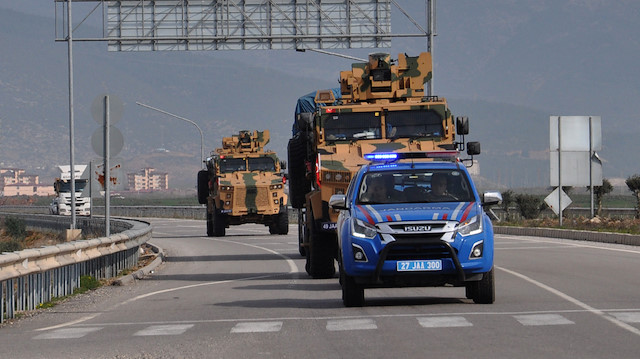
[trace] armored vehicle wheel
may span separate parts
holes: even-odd
[[[314,279],[321,279],[332,278],[335,273],[334,257],[332,247],[332,241],[336,240],[329,238],[329,235],[311,230],[309,234],[309,246],[306,257],[309,268],[308,272]]]
[[[492,268],[489,272],[485,273],[482,280],[473,283],[475,286],[473,290],[473,298],[474,303],[483,304],[490,304],[494,303],[495,299],[494,269]]]
[[[271,234],[275,234],[279,233],[277,231],[276,225],[275,223],[271,223],[268,227],[269,227],[269,233]]]
[[[207,170],[200,170],[197,175],[197,188],[198,202],[201,204],[207,204],[207,198],[209,195],[209,174]]]
[[[218,237],[222,237],[225,236],[226,225],[225,224],[224,215],[218,213],[214,213],[213,218],[214,218],[213,223],[213,228],[214,236]]]
[[[298,244],[299,254],[304,257],[306,256],[306,250],[304,246],[304,226],[299,223],[298,226]]]
[[[299,254],[304,257],[306,256],[306,250],[304,245],[305,225],[305,217],[304,213],[302,209],[298,210],[298,244]]]
[[[213,218],[212,214],[208,213],[207,212],[206,218],[207,232],[207,236],[211,237],[212,236],[214,235],[214,229]]]
[[[281,235],[284,235],[288,234],[289,228],[289,226],[288,211],[285,209],[279,213],[277,219],[277,233]]]
[[[289,179],[289,195],[291,202],[293,208],[302,208],[305,203],[305,194],[311,189],[311,183],[306,177],[306,171],[305,160],[307,155],[306,150],[306,137],[302,132],[296,136],[290,139],[288,145],[288,157]]]
[[[362,287],[358,286],[353,277],[346,275],[341,269],[340,274],[340,279],[342,290],[342,296],[343,304],[347,307],[362,307],[364,304],[364,290]]]

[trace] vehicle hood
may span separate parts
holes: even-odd
[[[417,221],[434,220],[444,220],[461,222],[478,214],[480,210],[479,205],[475,202],[444,202],[442,203],[404,203],[396,204],[356,205],[355,210],[355,217],[371,224],[376,224],[382,222]]]

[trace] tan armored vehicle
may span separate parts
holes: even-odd
[[[431,53],[422,53],[414,58],[401,53],[394,62],[388,54],[371,54],[367,63],[354,63],[351,70],[340,72],[340,88],[318,91],[302,97],[298,100],[293,135],[288,144],[289,190],[292,206],[299,210],[299,250],[301,255],[306,255],[306,270],[313,278],[325,278],[333,276],[335,271],[334,260],[337,252],[336,223],[338,212],[330,208],[328,204],[330,197],[335,194],[344,194],[354,173],[365,163],[364,154],[378,152],[405,152],[437,150],[464,150],[464,140],[456,143],[455,136],[468,134],[468,121],[466,117],[458,117],[455,124],[445,99],[434,96],[425,96],[424,84],[432,77]]]
[[[284,188],[285,181],[280,163],[275,153],[264,149],[270,138],[268,130],[251,132],[241,130],[238,135],[223,138],[222,147],[215,150],[206,161],[206,170],[201,170],[198,174],[198,202],[207,205],[207,236],[224,236],[226,227],[247,223],[261,223],[268,227],[271,234],[288,234],[287,195]]]

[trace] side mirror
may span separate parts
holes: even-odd
[[[335,194],[330,197],[329,204],[331,208],[338,210],[343,210],[347,209],[346,202],[346,196],[343,194]]]
[[[456,117],[456,131],[457,135],[467,135],[469,132],[469,122],[468,117],[464,116],[458,116],[460,117]]]
[[[488,192],[483,193],[482,205],[485,206],[500,204],[502,201],[502,196],[500,192],[492,191]]]
[[[479,155],[481,151],[480,144],[480,142],[468,142],[467,145],[467,154],[471,156],[475,155]]]
[[[280,164],[281,170],[285,170],[287,167],[287,162],[285,161],[280,161]]]

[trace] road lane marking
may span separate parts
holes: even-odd
[[[117,304],[108,310],[113,310],[118,307],[141,299],[160,294],[193,288],[213,285],[227,283],[232,283],[242,281],[260,279],[274,277],[284,275],[281,273],[273,273],[275,274],[257,276],[235,279],[201,283],[172,288],[157,291],[139,295]],[[293,260],[289,257],[273,250],[255,245],[227,240],[215,239],[215,241],[237,244],[251,247],[269,252],[285,259],[289,267],[289,272],[286,274],[296,274],[296,278],[299,277],[297,266]],[[83,317],[76,320],[49,327],[36,329],[35,331],[45,331],[69,326],[83,322],[94,318],[103,313],[95,313],[88,316]]]
[[[149,336],[172,335],[178,335],[182,334],[195,325],[193,324],[185,324],[179,325],[153,325],[139,331],[134,334],[134,336]]]
[[[575,324],[573,321],[569,320],[564,317],[560,315],[554,314],[536,314],[532,315],[517,315],[513,317],[523,325],[528,326],[535,326],[558,325],[562,325]]]
[[[613,316],[622,321],[628,323],[640,323],[640,312],[621,312],[619,313],[612,313]]]
[[[103,329],[103,327],[79,327],[75,328],[68,328],[58,329],[51,332],[38,335],[32,338],[35,339],[74,339],[81,338],[90,333]]]
[[[268,332],[277,332],[281,330],[283,323],[282,321],[271,321],[269,322],[242,322],[238,323],[231,329],[231,333],[245,333]]]
[[[558,290],[546,285],[527,276],[508,269],[496,266],[496,268],[525,280],[535,285],[572,303],[577,306],[581,307],[589,312],[609,321],[619,327],[639,336],[640,336],[640,329],[636,328],[613,317],[608,315],[603,311],[590,306]]]
[[[585,248],[614,251],[627,253],[640,254],[640,249],[636,249],[624,248],[622,247],[630,247],[625,245],[613,243],[599,242],[599,246],[595,245],[591,245],[583,243],[574,243],[577,242],[582,242],[584,241],[577,240],[560,238],[552,240],[546,240],[531,238],[525,238],[517,236],[503,235],[496,235],[501,239],[507,239],[515,241],[524,242],[530,242],[554,244],[559,246],[567,246]],[[540,238],[546,238],[544,237],[537,237]]]
[[[377,329],[377,325],[373,319],[342,319],[340,320],[329,320],[326,325],[326,330],[331,331],[336,331],[359,330],[370,330]]]
[[[474,325],[464,317],[458,316],[446,316],[444,317],[421,317],[417,318],[420,325],[425,328],[433,328],[456,327],[469,327]]]

